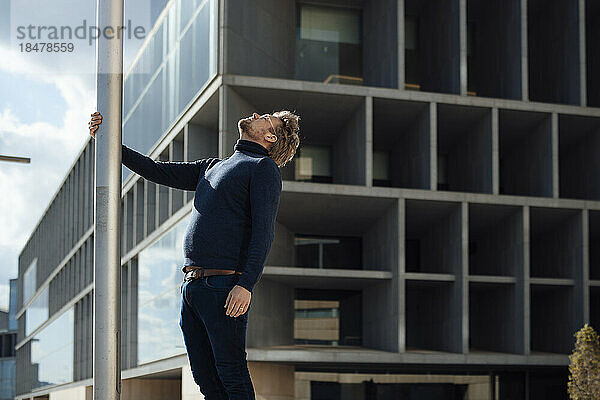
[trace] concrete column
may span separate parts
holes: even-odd
[[[430,190],[437,190],[438,175],[437,170],[437,104],[438,103],[432,102],[429,105],[429,115],[430,121],[429,125],[430,145]]]
[[[373,97],[368,95],[365,99],[365,144],[364,148],[365,154],[365,161],[364,165],[365,175],[365,182],[366,186],[371,187],[373,179]]]
[[[528,72],[528,29],[527,18],[528,14],[527,7],[527,0],[521,0],[521,22],[520,26],[521,30],[521,83],[522,101],[529,101]]]
[[[574,311],[576,324],[576,329],[580,329],[586,323],[590,323],[590,290],[589,267],[589,210],[586,208],[580,211],[582,241],[580,249],[576,249],[582,258],[582,262],[577,267],[575,271],[575,299],[574,303],[575,307]]]
[[[558,131],[558,114],[554,112],[551,117],[551,124],[552,146],[552,185],[553,189],[552,193],[554,198],[559,198],[559,157],[558,150],[559,152]]]
[[[218,88],[219,100],[219,127],[218,132],[219,138],[218,153],[218,157],[223,158],[227,154],[226,150],[227,144],[227,130],[228,124],[225,119],[229,115],[228,108],[228,86],[224,85]],[[219,3],[225,3],[224,1]]]
[[[587,90],[586,67],[586,11],[585,0],[578,0],[578,34],[579,38],[578,42],[579,46],[579,65],[580,87],[580,105],[584,108],[587,104]]]
[[[228,70],[227,66],[228,60],[228,47],[229,45],[227,23],[228,25],[228,18],[227,16],[230,3],[227,1],[218,1],[218,26],[217,67],[218,75],[223,75]]]
[[[523,316],[523,341],[524,355],[530,355],[531,349],[531,327],[530,304],[530,210],[529,206],[523,206],[523,270],[520,278],[521,280],[522,300]],[[519,276],[517,281],[519,283]]]
[[[235,144],[239,137],[239,132],[237,127],[237,123],[241,117],[249,116],[253,112],[257,112],[261,110],[258,110],[230,87],[225,85],[219,88],[219,106],[220,110],[219,125],[219,157],[222,158],[229,156],[233,153]]]
[[[456,306],[458,306],[456,313],[459,318],[458,322],[460,326],[460,335],[461,343],[454,346],[459,353],[467,354],[469,351],[469,283],[468,279],[469,257],[469,206],[467,202],[462,202],[460,212],[461,224],[460,222],[461,242],[461,248],[459,268],[456,272],[455,277],[455,295],[458,299]]]
[[[525,273],[526,268],[529,269],[529,263],[528,259],[529,255],[529,245],[525,243],[525,210],[521,206],[517,220],[517,224],[512,231],[514,235],[511,239],[515,242],[520,242],[521,250],[518,254],[519,258],[514,272],[515,280],[514,304],[515,316],[513,323],[517,327],[512,331],[515,332],[513,349],[519,354],[524,354],[528,346],[528,338],[525,333],[528,329],[529,320],[525,313],[526,307],[529,303],[528,296],[528,278]],[[527,261],[524,259],[527,255]]]
[[[459,0],[459,31],[460,53],[460,95],[467,95],[467,76],[468,78],[467,69],[467,14],[467,0]]]
[[[396,12],[397,16],[397,55],[398,75],[397,79],[398,83],[398,88],[401,90],[405,90],[405,0],[397,0]]]
[[[499,129],[498,108],[494,106],[491,110],[491,151],[492,185],[492,193],[498,195],[499,191]]]
[[[406,281],[405,277],[406,269],[406,251],[405,247],[406,239],[406,202],[404,198],[399,198],[397,201],[397,213],[398,257],[397,261],[398,287],[397,293],[398,293],[397,301],[398,307],[398,352],[402,353],[406,352]]]

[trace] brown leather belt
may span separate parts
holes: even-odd
[[[240,271],[236,271],[228,269],[220,269],[208,268],[196,266],[185,266],[181,269],[185,274],[184,281],[200,278],[213,275],[222,275],[239,274],[243,273]]]

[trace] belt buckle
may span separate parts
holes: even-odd
[[[187,271],[184,276],[184,282],[190,281],[194,279],[195,279],[195,273],[196,269],[192,269],[188,271]]]

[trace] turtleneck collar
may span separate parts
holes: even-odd
[[[244,139],[238,139],[234,146],[234,150],[244,150],[256,153],[265,155],[269,155],[268,151],[265,147],[258,143],[250,140]]]

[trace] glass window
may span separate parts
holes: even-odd
[[[0,358],[14,357],[15,355],[16,333],[4,333],[0,335]]]
[[[0,399],[13,399],[15,396],[15,385],[16,379],[15,375],[16,369],[15,358],[7,358],[5,359],[0,359]]]
[[[36,280],[37,268],[37,258],[35,258],[25,272],[23,276],[23,304],[26,304],[27,302],[32,296],[35,293],[37,284]]]
[[[37,371],[37,376],[33,378],[32,384],[34,388],[49,385],[69,383],[73,381],[74,336],[74,312],[72,307],[31,339],[31,359],[32,371]]]
[[[361,31],[361,14],[360,10],[337,7],[325,7],[303,4],[299,4],[296,64],[296,79],[337,83],[362,84],[362,54]]]
[[[300,38],[304,39],[344,43],[360,44],[360,15],[357,11],[338,8],[329,8],[307,5],[301,5],[301,11]]]
[[[203,84],[209,80],[212,73],[212,69],[205,59],[197,56],[200,54],[210,54],[211,50],[211,41],[207,40],[210,36],[211,29],[210,18],[210,11],[209,7],[203,7],[195,19],[193,23],[181,39],[178,84],[180,88],[180,99],[179,103],[181,107],[185,107],[191,101]]]
[[[8,330],[12,331],[17,329],[17,321],[16,316],[17,310],[17,306],[18,282],[17,278],[10,280],[9,307],[8,322]]]
[[[25,322],[26,335],[29,335],[36,329],[44,322],[48,319],[49,315],[48,302],[48,293],[49,295],[48,287],[45,287],[41,292],[39,296],[33,301],[26,311],[26,324]]]
[[[167,17],[162,20],[154,36],[148,39],[148,45],[144,47],[140,56],[125,79],[124,85],[123,142],[128,146],[146,155],[158,140],[179,116],[194,97],[214,75],[217,69],[216,62],[216,17],[217,9],[216,0],[177,0],[172,2]],[[122,182],[132,173],[123,166],[122,171]]]
[[[300,181],[323,182],[332,182],[331,165],[331,150],[329,146],[304,145],[299,149],[295,158],[295,180]]]
[[[183,239],[190,217],[186,217],[170,230],[156,242],[140,252],[138,262],[138,363],[142,364],[175,355],[185,353],[183,338],[179,327],[180,305],[181,296],[179,286],[184,278],[181,270],[183,257],[182,252]]]

